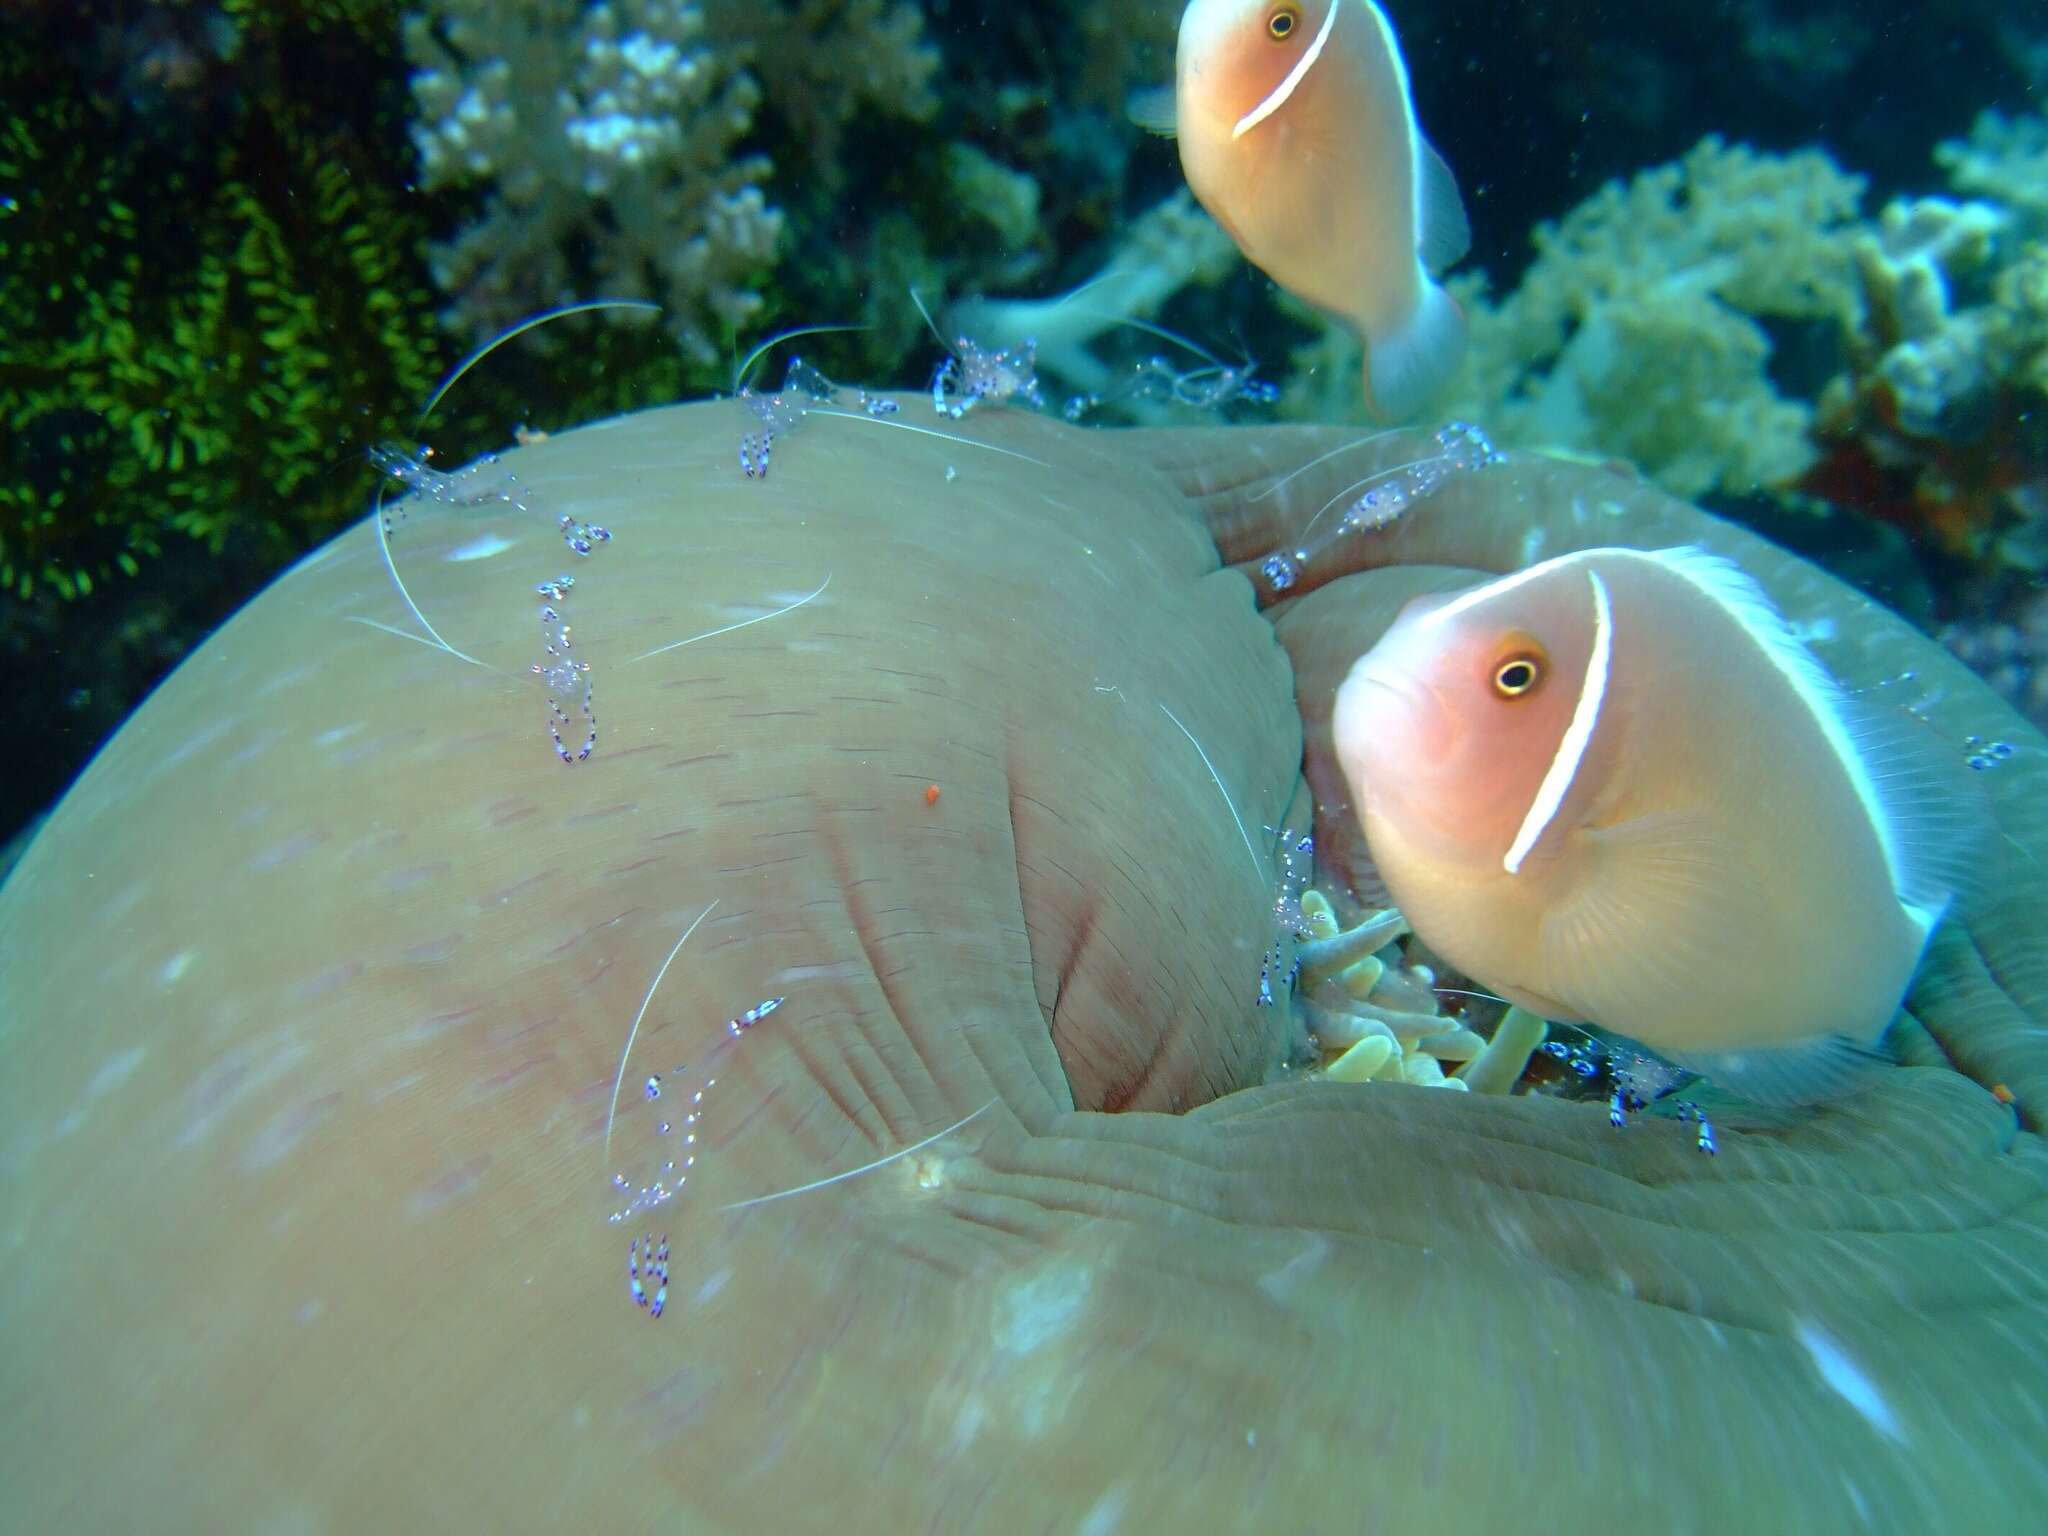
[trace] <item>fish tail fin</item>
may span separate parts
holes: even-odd
[[[1422,279],[1419,304],[1402,325],[1382,333],[1369,335],[1365,377],[1366,401],[1374,413],[1386,421],[1406,420],[1420,411],[1451,382],[1462,362],[1466,341],[1466,322],[1462,309],[1444,289],[1432,281]]]

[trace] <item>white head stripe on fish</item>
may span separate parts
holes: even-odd
[[[1283,106],[1321,55],[1330,36],[1339,10],[1348,0],[1331,0],[1323,24],[1311,45],[1274,90],[1262,101],[1236,123],[1232,131],[1233,140],[1239,138]]]
[[[1434,626],[1442,624],[1468,611],[1479,604],[1501,596],[1545,574],[1560,565],[1579,558],[1576,553],[1556,557],[1464,592],[1441,607],[1424,614],[1418,621],[1419,626]]]
[[[1503,860],[1503,868],[1510,874],[1517,873],[1525,858],[1559,811],[1571,788],[1597,724],[1608,685],[1612,647],[1612,609],[1606,588],[1598,573],[1588,569],[1594,604],[1594,636],[1582,686],[1572,717],[1521,826]]]

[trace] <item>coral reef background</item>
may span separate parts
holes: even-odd
[[[568,319],[492,354],[436,412],[426,436],[445,463],[594,415],[732,388],[733,359],[777,328],[826,321],[860,328],[804,341],[804,356],[834,376],[921,387],[939,354],[914,298],[990,345],[1005,325],[1033,325],[1050,398],[1102,389],[1170,344],[1117,318],[1167,326],[1283,386],[1270,415],[1354,419],[1356,345],[1275,293],[1186,202],[1172,150],[1126,121],[1129,92],[1170,77],[1177,3],[972,5],[948,0],[19,0],[0,14],[0,651],[15,758],[0,796],[0,842],[45,807],[149,686],[276,570],[362,513],[374,484],[365,449],[408,436],[436,380],[493,331],[550,306],[594,298],[651,298],[662,315]],[[1990,0],[1879,8],[1800,0],[1630,7],[1393,2],[1424,123],[1463,183],[1476,241],[1454,287],[1473,315],[1473,354],[1445,409],[1479,418],[1503,441],[1614,458],[1833,566],[1931,629],[2041,721],[2048,710],[2048,187],[2048,20]],[[1096,280],[1090,301],[1055,309],[961,300],[1050,298]]]

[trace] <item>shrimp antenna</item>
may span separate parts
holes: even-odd
[[[1133,269],[1112,267],[1058,297],[1050,302],[1049,308],[1061,307],[1096,287],[1106,283],[1131,277],[1137,275]]]
[[[392,555],[383,507],[383,487],[380,479],[371,518],[381,558],[403,602],[436,646],[465,662],[489,670],[488,665],[454,647],[446,641],[425,617],[399,575]]]
[[[626,1069],[639,1027],[666,972],[689,938],[719,904],[719,899],[714,899],[685,929],[657,970],[629,1029],[616,1075],[605,1127],[605,1157],[608,1162],[618,1101]]]
[[[1208,363],[1214,369],[1221,369],[1225,366],[1220,359],[1207,349],[1192,340],[1155,323],[1132,316],[1110,316],[1094,312],[1095,316],[1115,325],[1127,327],[1148,333],[1181,347]]]
[[[415,424],[416,431],[446,395],[465,374],[498,347],[546,323],[572,315],[608,309],[626,309],[659,313],[660,306],[649,301],[635,300],[597,300],[562,306],[536,314],[502,331],[477,347],[461,360],[434,391],[420,412]]]
[[[1467,989],[1448,987],[1434,987],[1430,990],[1437,995],[1454,995],[1468,997],[1502,1004],[1508,1007],[1507,1000],[1492,993]]]
[[[953,349],[940,331],[915,286],[907,287],[908,294],[934,337],[943,349],[949,352]]]
[[[744,385],[746,378],[758,361],[770,350],[783,342],[809,335],[866,331],[872,326],[857,324],[820,324],[787,329],[770,336],[752,349],[743,364],[734,370],[732,392],[738,394]]]
[[[846,1181],[874,1171],[902,1159],[963,1128],[995,1105],[999,1100],[992,1099],[980,1107],[948,1126],[918,1141],[860,1166],[795,1187],[731,1203],[720,1207],[720,1213],[751,1208],[810,1192]]]
[[[1395,435],[1404,429],[1398,428],[1387,428],[1368,433],[1321,454],[1292,471],[1261,491],[1247,498],[1251,502],[1261,501],[1273,495],[1294,479],[1330,459]]]

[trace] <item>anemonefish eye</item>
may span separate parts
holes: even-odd
[[[1268,16],[1267,27],[1270,38],[1276,41],[1284,41],[1293,35],[1299,23],[1300,17],[1299,9],[1291,5],[1277,6]]]
[[[1493,672],[1493,686],[1497,694],[1508,699],[1518,698],[1528,693],[1537,686],[1542,676],[1542,664],[1536,656],[1518,653],[1500,662]]]

